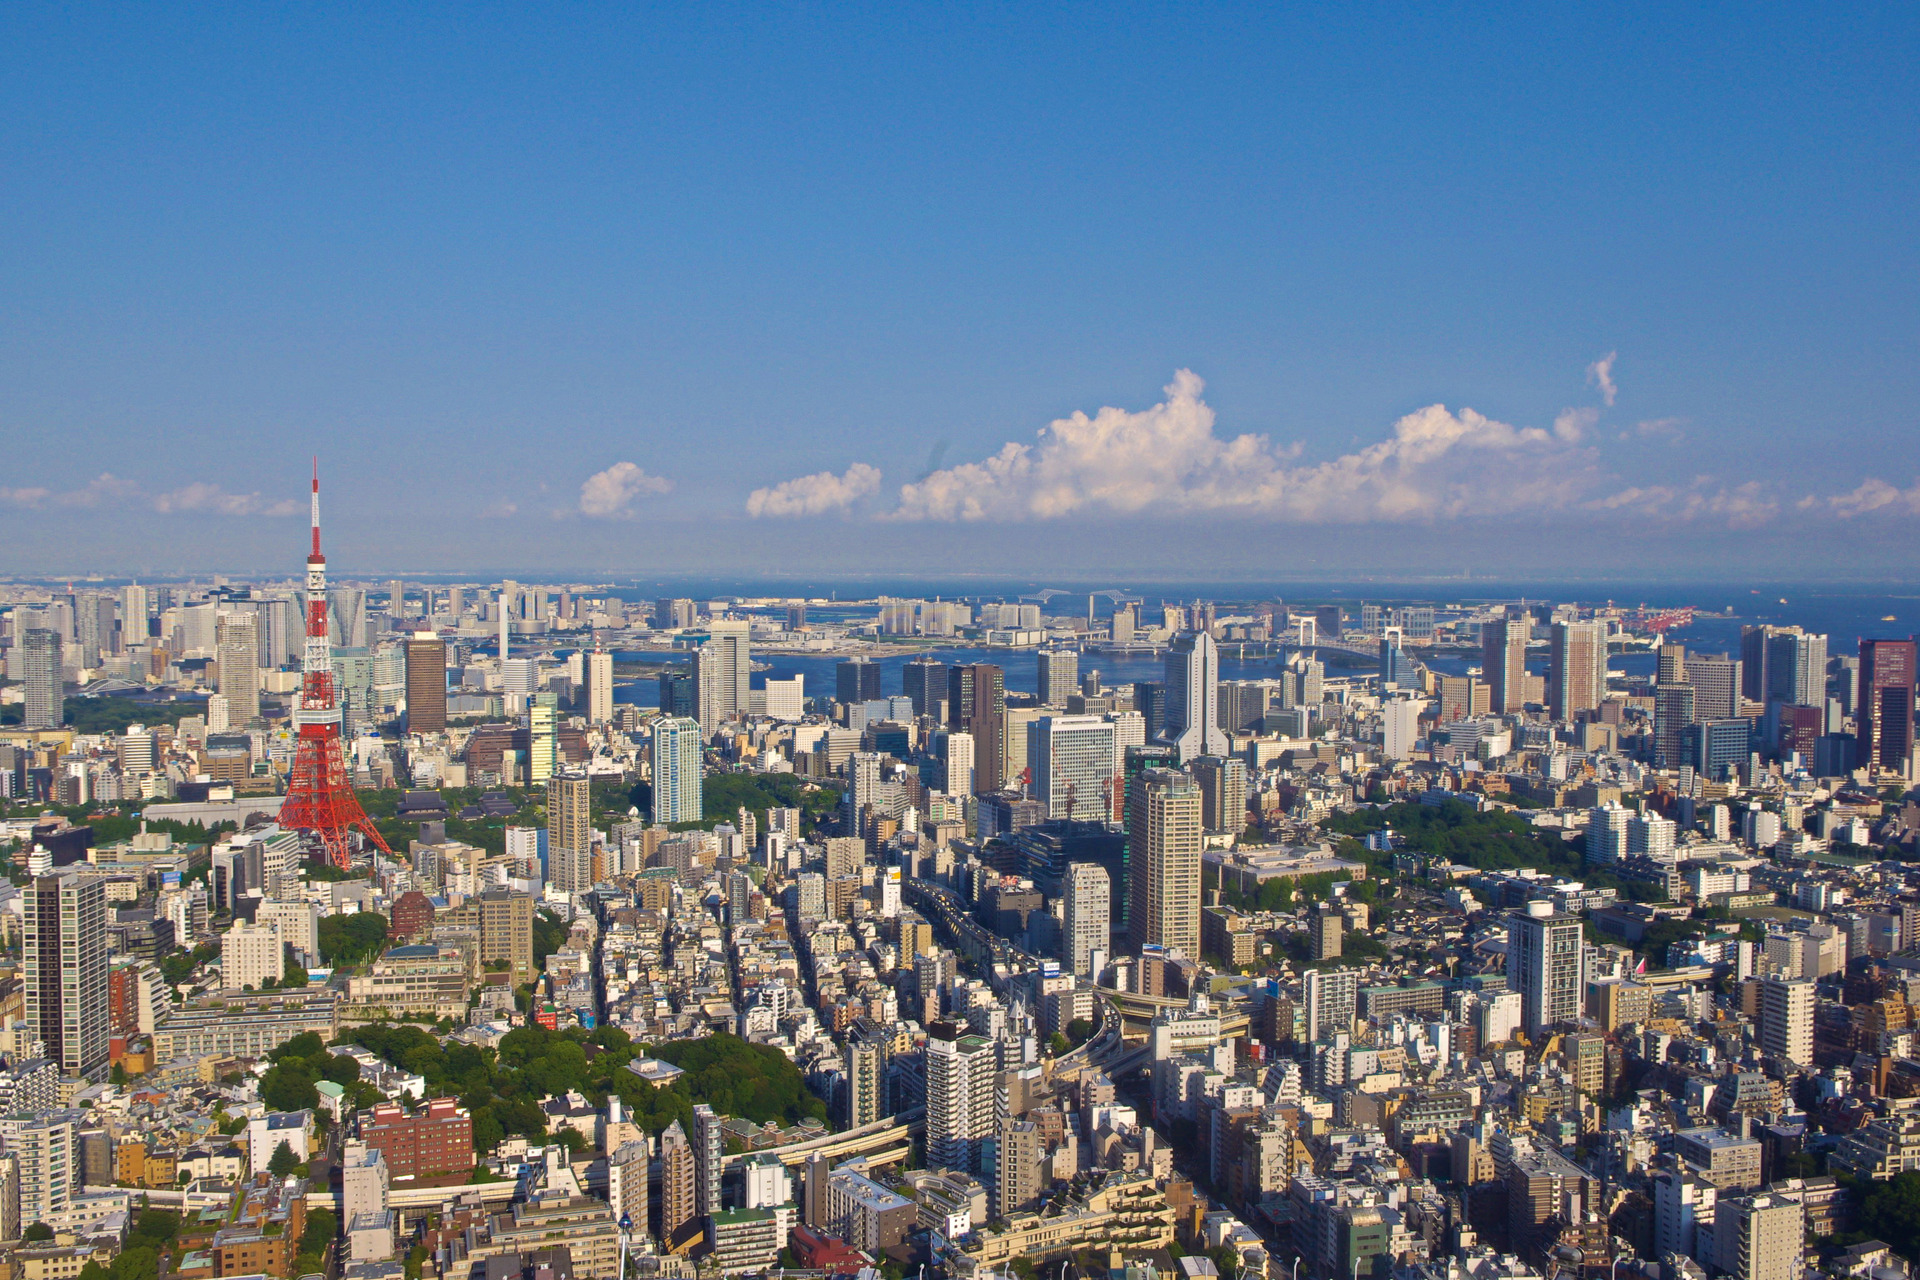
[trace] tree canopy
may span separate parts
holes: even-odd
[[[375,958],[383,952],[387,944],[389,924],[388,917],[375,912],[360,911],[353,914],[324,916],[320,919],[318,942],[322,959],[329,965],[353,965]]]

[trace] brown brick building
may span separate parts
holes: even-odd
[[[467,1171],[474,1165],[471,1117],[453,1098],[436,1098],[409,1116],[396,1102],[377,1105],[361,1124],[361,1136],[369,1147],[380,1152],[393,1179]]]

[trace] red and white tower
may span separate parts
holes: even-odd
[[[313,833],[323,843],[329,862],[343,870],[350,866],[353,850],[350,832],[356,829],[382,852],[392,853],[358,801],[350,784],[341,737],[341,716],[334,687],[330,647],[325,557],[321,552],[317,460],[313,472],[311,548],[307,563],[307,622],[301,694],[295,716],[297,733],[296,752],[287,794],[279,815],[281,827]]]

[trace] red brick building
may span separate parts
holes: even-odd
[[[424,938],[434,925],[435,911],[431,901],[425,894],[417,890],[410,890],[397,899],[392,909],[390,919],[390,937],[395,940]]]
[[[397,1103],[378,1104],[361,1122],[361,1138],[372,1148],[380,1152],[393,1179],[468,1171],[475,1164],[470,1114],[452,1098],[436,1098],[410,1115]]]

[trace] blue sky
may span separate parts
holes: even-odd
[[[0,34],[0,572],[296,566],[306,457],[321,453],[335,562],[371,570],[480,567],[626,572],[1069,564],[1090,571],[1226,567],[1588,569],[1907,573],[1920,524],[1917,37],[1914,7],[1001,7],[707,6],[671,7],[7,7]],[[1035,438],[1052,421],[1124,410]]]

